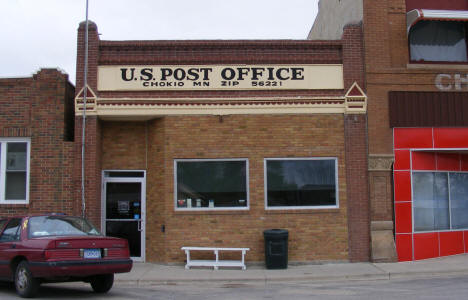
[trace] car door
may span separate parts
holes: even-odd
[[[21,218],[11,218],[5,226],[0,224],[0,227],[5,227],[0,235],[0,278],[11,278],[12,275],[9,266],[12,257],[16,256],[16,246],[20,239]]]

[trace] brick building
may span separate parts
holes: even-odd
[[[74,189],[73,176],[74,118],[74,86],[68,82],[68,75],[62,73],[55,69],[42,69],[36,74],[29,78],[0,78],[0,215],[32,213],[42,213],[61,212],[72,214],[73,210]]]
[[[452,0],[441,1],[413,0],[363,0],[363,12],[366,76],[368,98],[369,180],[371,209],[372,259],[377,260],[414,260],[468,252],[468,224],[465,220],[468,213],[468,158],[467,154],[468,140],[468,100],[466,66],[467,62],[466,41],[466,21],[468,17],[468,1]]]
[[[180,247],[188,246],[250,247],[247,261],[264,261],[263,230],[273,228],[283,228],[289,230],[289,261],[364,261],[369,259],[369,223],[366,142],[366,96],[364,92],[362,30],[360,26],[346,26],[341,40],[333,41],[104,41],[99,39],[97,27],[92,21],[89,25],[89,67],[86,109],[86,215],[106,233],[128,238],[134,259],[158,262],[184,262],[185,256]],[[75,135],[80,142],[83,107],[84,34],[85,26],[82,22],[78,31],[78,42]],[[75,177],[80,177],[80,155],[75,152]],[[76,194],[75,203],[80,203],[81,196]]]

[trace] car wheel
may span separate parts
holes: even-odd
[[[93,276],[90,281],[91,286],[95,293],[105,293],[109,291],[112,288],[114,280],[114,274],[102,274],[104,275],[99,275]]]
[[[30,298],[35,296],[39,287],[39,280],[33,277],[28,265],[27,261],[22,261],[16,268],[14,281],[16,290],[19,296],[26,298]]]

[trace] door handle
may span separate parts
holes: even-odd
[[[140,220],[138,220],[138,231],[141,232],[142,230],[142,223],[141,225],[142,221]]]
[[[12,244],[11,247],[13,249],[17,248],[16,247],[16,244]]]

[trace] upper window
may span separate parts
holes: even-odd
[[[210,160],[205,159],[203,160],[175,160],[174,164],[175,174],[175,194],[176,208],[187,210],[191,209],[198,210],[233,209],[244,209],[248,208],[248,161],[244,159]]]
[[[413,180],[413,199],[414,221],[414,231],[430,231],[468,229],[468,173],[454,172],[413,172],[412,178]]]
[[[30,144],[29,140],[19,139],[0,139],[0,203],[3,204],[28,203],[29,177],[29,162]]]
[[[466,30],[466,26],[465,22],[445,21],[421,20],[411,27],[409,34],[409,41],[411,61],[421,62],[425,61],[436,62],[467,62]]]
[[[337,158],[302,158],[300,159],[265,159],[265,188],[266,208],[271,209],[329,208],[334,208],[338,207],[338,185]]]

